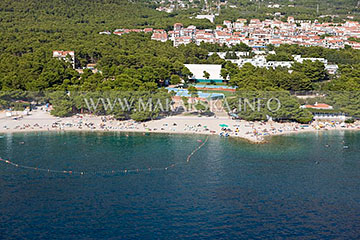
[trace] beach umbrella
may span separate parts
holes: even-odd
[[[218,126],[223,127],[227,127],[229,126],[225,124],[221,124]]]

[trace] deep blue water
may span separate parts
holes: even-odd
[[[360,133],[350,132],[330,132],[325,133],[294,135],[274,137],[269,144],[255,145],[238,140],[211,137],[205,146],[196,153],[188,164],[184,163],[187,157],[199,144],[198,139],[206,139],[202,136],[153,134],[148,136],[114,133],[39,133],[4,135],[0,140],[0,157],[25,165],[60,170],[87,171],[85,175],[50,173],[17,168],[0,162],[0,239],[252,239],[256,238],[277,239],[360,239]],[[168,170],[121,174],[122,173],[107,174],[95,172],[123,169],[150,168],[162,168],[173,163],[182,163]]]

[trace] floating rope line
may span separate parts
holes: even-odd
[[[189,154],[186,161],[189,162],[192,156],[205,145],[209,138],[209,136],[207,136],[207,137],[203,143],[198,147],[196,149],[195,148],[193,152]]]
[[[29,166],[16,163],[9,160],[3,159],[0,156],[0,162],[2,162],[15,167],[18,168],[26,169],[51,173],[68,174],[82,175],[89,174],[108,174],[125,173],[123,174],[130,173],[148,172],[153,171],[162,171],[167,170],[181,164],[183,164],[186,162],[174,163],[168,166],[160,168],[150,168],[126,169],[119,170],[103,171],[80,171],[62,170],[64,171],[35,167]],[[193,155],[205,145],[209,138],[209,136],[207,136],[207,138],[192,152],[187,156],[186,163],[188,163]]]

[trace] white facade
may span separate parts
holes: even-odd
[[[186,68],[188,68],[193,75],[193,78],[196,79],[205,79],[204,75],[204,71],[205,71],[210,74],[209,80],[210,79],[223,80],[222,76],[220,75],[222,66],[217,64],[184,64]]]
[[[196,19],[206,19],[210,21],[212,23],[214,23],[215,17],[215,15],[198,15],[197,14]]]
[[[328,63],[327,59],[323,58],[302,58],[301,55],[293,55],[294,60],[297,62],[302,63],[307,60],[309,60],[313,62],[318,61],[324,64],[325,65],[329,64]]]
[[[53,57],[63,60],[67,62],[70,62],[74,69],[75,69],[75,55],[74,51],[53,51]]]

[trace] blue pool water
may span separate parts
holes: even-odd
[[[198,139],[204,140],[206,136],[152,134],[148,136],[138,134],[102,133],[37,133],[4,135],[0,140],[0,156],[22,165],[61,170],[86,171],[85,175],[53,173],[22,169],[0,162],[0,239],[253,239],[257,238],[274,239],[359,239],[360,232],[360,134],[353,132],[329,132],[273,137],[269,144],[255,145],[238,140],[213,137],[186,163],[187,156],[199,145]],[[110,173],[113,169],[162,168],[174,163],[179,164],[170,169],[136,173]]]

